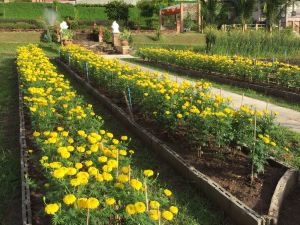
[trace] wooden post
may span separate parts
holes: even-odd
[[[163,21],[162,14],[162,10],[160,10],[159,13],[160,29],[161,31],[163,28]]]
[[[258,29],[258,24],[256,22],[255,27],[256,32]]]
[[[184,17],[184,12],[183,3],[180,3],[180,32],[183,33],[184,31],[183,21]]]
[[[198,24],[198,32],[201,32],[202,28],[201,23],[202,25],[202,22],[201,17],[202,19],[201,14],[201,4],[200,0],[198,0],[198,8],[197,6],[198,10],[198,18],[197,16]]]

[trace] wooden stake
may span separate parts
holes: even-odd
[[[86,225],[89,225],[90,212],[88,207],[87,212],[87,216]]]
[[[241,106],[243,106],[244,94],[244,92],[242,95]]]
[[[145,191],[145,198],[147,213],[149,210],[148,198],[147,189],[147,185],[146,180],[145,178],[144,183],[145,189],[144,187]]]
[[[133,114],[130,106],[126,95],[125,91],[123,91],[124,96],[127,107],[128,108],[129,114],[132,120],[134,120]]]
[[[256,114],[256,110],[255,108],[254,121],[254,126],[253,139],[254,143],[253,144],[253,148],[251,154],[252,154],[252,158],[253,158],[253,152],[255,151],[256,143],[256,129],[257,121]],[[251,171],[251,185],[252,185],[254,178],[254,166],[253,161],[252,159]]]

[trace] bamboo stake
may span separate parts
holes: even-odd
[[[134,119],[133,114],[128,101],[125,91],[123,91],[124,96],[125,100],[129,113],[130,116],[133,121]]]
[[[146,179],[144,181],[145,191],[145,195],[146,207],[148,213],[149,210],[148,196],[147,190],[147,186]]]
[[[89,225],[90,212],[88,207],[87,212],[87,216],[86,225]]]
[[[256,108],[255,110],[254,121],[254,125],[253,140],[254,140],[252,152],[252,157],[253,159],[253,152],[255,151],[256,143],[256,131],[257,121],[256,112]],[[251,171],[251,185],[252,185],[254,178],[254,164],[252,159]]]

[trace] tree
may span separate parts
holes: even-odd
[[[207,24],[215,24],[217,20],[217,18],[219,14],[221,9],[221,5],[218,0],[206,0],[208,1],[202,0],[201,5],[202,3],[202,13],[204,21]]]
[[[263,9],[263,13],[264,13],[266,17],[267,27],[271,33],[274,26],[274,25],[278,23],[280,19],[282,13],[286,8],[289,5],[294,3],[296,1],[294,0],[261,0],[262,5]]]
[[[255,5],[257,1],[255,0],[230,0],[229,4],[234,8],[235,13],[239,20],[242,25],[243,31],[245,30],[245,25],[248,19],[249,20],[251,18],[254,8]]]
[[[114,1],[107,3],[105,6],[105,12],[110,20],[114,20],[118,21],[122,20],[123,21],[127,24],[129,15],[129,8],[133,6],[131,5],[121,1]]]

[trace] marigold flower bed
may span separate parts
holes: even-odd
[[[44,212],[52,216],[52,224],[115,224],[119,223],[140,224],[155,224],[159,223],[172,224],[177,224],[176,219],[178,209],[172,201],[172,192],[168,189],[162,189],[157,186],[154,179],[155,175],[154,171],[147,169],[142,172],[136,171],[131,161],[134,151],[127,149],[128,137],[123,135],[119,140],[111,133],[103,129],[103,120],[93,112],[92,105],[87,105],[76,93],[62,75],[57,73],[54,67],[42,51],[34,45],[19,48],[17,57],[18,73],[20,77],[20,88],[24,97],[24,103],[29,108],[34,141],[41,154],[39,162],[42,169],[41,173],[46,178],[44,201],[45,205]]]
[[[197,53],[191,51],[175,50],[170,50],[158,48],[143,48],[138,50],[138,55],[144,59],[171,64],[194,70],[204,70],[212,72],[217,72],[229,78],[234,79],[257,83],[264,85],[268,85],[280,87],[284,89],[288,89],[291,91],[299,93],[300,91],[300,67],[295,65],[288,64],[276,61],[274,62],[267,62],[239,56],[229,57],[221,55],[209,55]]]
[[[171,81],[166,77],[160,77],[156,74],[146,74],[142,72],[137,68],[131,68],[116,61],[112,60],[106,60],[99,56],[83,48],[76,46],[69,46],[62,49],[61,56],[66,62],[70,63],[71,67],[76,70],[89,80],[96,87],[100,89],[118,101],[123,106],[121,99],[124,99],[124,91],[126,91],[126,95],[133,106],[133,112],[143,116],[139,121],[155,121],[155,126],[160,132],[160,137],[163,137],[162,132],[173,134],[164,137],[170,140],[175,137],[179,139],[178,145],[186,149],[183,153],[195,160],[195,154],[188,149],[194,148],[197,143],[203,148],[197,153],[205,155],[213,155],[220,154],[225,157],[233,158],[236,151],[232,149],[233,143],[241,142],[241,136],[248,138],[248,146],[249,148],[254,141],[253,134],[254,121],[256,121],[257,135],[256,145],[257,149],[256,153],[251,152],[250,157],[257,156],[261,161],[255,166],[262,166],[256,168],[258,172],[264,170],[264,162],[272,153],[284,154],[273,140],[266,134],[259,134],[262,130],[269,131],[274,128],[273,116],[265,112],[258,112],[244,106],[239,110],[234,110],[228,106],[227,100],[219,96],[214,96],[208,91],[209,83],[198,82],[195,87],[187,83],[180,85]],[[237,165],[238,170],[251,170],[247,156],[241,155],[242,159],[235,162],[243,161],[242,165]],[[275,180],[271,172],[271,178],[274,182],[270,187],[271,196],[277,181],[283,172],[280,168],[274,173],[279,176]],[[245,185],[249,184],[247,174],[242,172],[242,179]],[[226,139],[232,130],[238,134],[231,139]],[[232,141],[235,137],[239,140]],[[135,113],[135,119],[138,119]],[[254,158],[252,162],[258,159]],[[260,186],[260,180],[257,185]],[[247,145],[244,141],[243,145]]]

